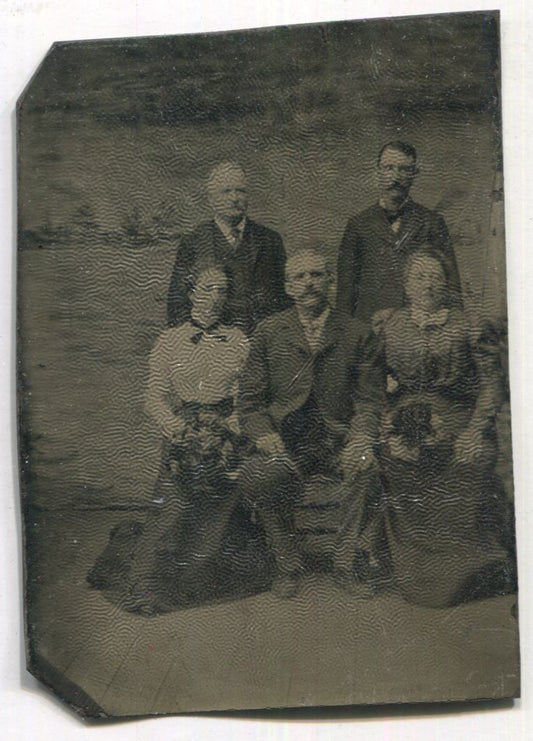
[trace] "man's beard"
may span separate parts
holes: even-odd
[[[403,186],[399,184],[393,184],[387,187],[387,192],[393,192],[397,194],[402,196],[407,194],[409,190],[406,186]]]
[[[325,301],[326,297],[322,292],[313,290],[305,292],[302,296],[302,300],[311,299],[315,299],[315,302],[318,303]]]
[[[312,291],[308,291],[302,295],[299,302],[297,302],[303,309],[321,313],[319,312],[327,306],[327,296],[320,292]],[[313,299],[310,301],[307,299]]]

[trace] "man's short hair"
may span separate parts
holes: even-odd
[[[417,161],[417,154],[416,150],[413,146],[408,143],[398,140],[394,140],[388,142],[382,146],[378,155],[377,162],[378,167],[381,162],[382,157],[384,153],[387,149],[391,149],[400,152],[409,157],[413,159],[414,163],[418,162]]]
[[[418,260],[422,258],[427,258],[433,260],[439,264],[443,273],[447,286],[449,287],[451,280],[450,281],[449,267],[442,252],[429,243],[422,243],[414,251],[410,253],[405,262],[402,271],[402,278],[404,283],[413,264]]]
[[[194,291],[201,276],[207,272],[218,272],[225,277],[229,290],[230,277],[228,268],[223,264],[216,262],[209,262],[199,261],[194,263],[185,278],[185,282],[187,294],[189,294]]]
[[[207,179],[206,185],[208,192],[218,183],[223,176],[229,172],[237,172],[245,178],[245,174],[243,168],[238,163],[230,161],[226,161],[218,164],[211,170]]]
[[[299,257],[302,258],[307,255],[320,258],[323,261],[326,272],[330,277],[333,273],[328,257],[320,247],[316,246],[302,246],[291,252],[286,261],[285,272],[286,276],[289,276],[290,265]]]

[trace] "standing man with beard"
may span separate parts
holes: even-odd
[[[209,267],[216,266],[224,269],[229,278],[227,307],[222,321],[226,324],[235,324],[249,333],[262,318],[288,307],[290,303],[284,288],[285,254],[280,234],[254,221],[247,216],[248,199],[245,175],[241,167],[232,161],[218,164],[211,172],[207,182],[207,193],[210,206],[213,212],[213,218],[202,223],[191,232],[183,237],[178,249],[168,295],[167,317],[169,326],[176,326],[190,319],[190,309],[191,278],[201,266]]]
[[[377,160],[377,176],[380,192],[379,202],[351,218],[348,223],[340,246],[338,264],[337,306],[340,310],[368,321],[376,311],[386,308],[401,306],[403,299],[402,276],[407,257],[421,245],[427,244],[441,254],[450,288],[452,304],[461,305],[461,291],[459,275],[449,233],[444,220],[437,212],[428,209],[412,200],[409,194],[418,170],[416,150],[410,145],[400,141],[392,141],[382,147]]]

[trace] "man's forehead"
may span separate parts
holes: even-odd
[[[291,274],[313,270],[326,271],[326,261],[324,257],[318,254],[312,253],[305,253],[303,254],[295,255],[290,258],[287,263],[287,271]]]
[[[246,182],[244,172],[236,166],[228,166],[227,168],[221,169],[213,172],[210,177],[208,183],[208,188],[218,189],[230,186],[245,186]]]
[[[386,161],[393,163],[402,162],[407,162],[411,163],[414,162],[414,158],[410,155],[400,150],[395,148],[389,147],[384,150],[381,156],[380,162],[382,163]]]

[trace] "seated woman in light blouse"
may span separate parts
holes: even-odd
[[[183,473],[195,476],[194,457],[203,464],[214,455],[220,475],[225,475],[225,465],[220,468],[218,464],[232,454],[232,443],[238,435],[237,420],[233,408],[239,374],[248,355],[248,340],[244,333],[235,327],[222,325],[219,320],[227,298],[228,281],[223,269],[212,267],[199,272],[191,292],[191,319],[162,333],[151,352],[149,363],[149,376],[145,409],[158,425],[165,440],[170,444],[169,453],[173,464],[178,464]],[[197,471],[197,475],[204,476],[205,472]]]
[[[261,537],[236,497],[233,483],[245,443],[240,434],[233,406],[239,374],[248,354],[248,338],[239,328],[221,324],[220,319],[228,294],[228,278],[221,267],[205,266],[191,276],[191,319],[177,327],[169,328],[160,335],[150,355],[145,408],[159,428],[162,436],[162,462],[150,511],[129,558],[127,580],[120,602],[125,609],[151,614],[178,605],[192,604],[220,596],[257,591],[265,575],[261,561]],[[102,588],[93,577],[93,586]]]

